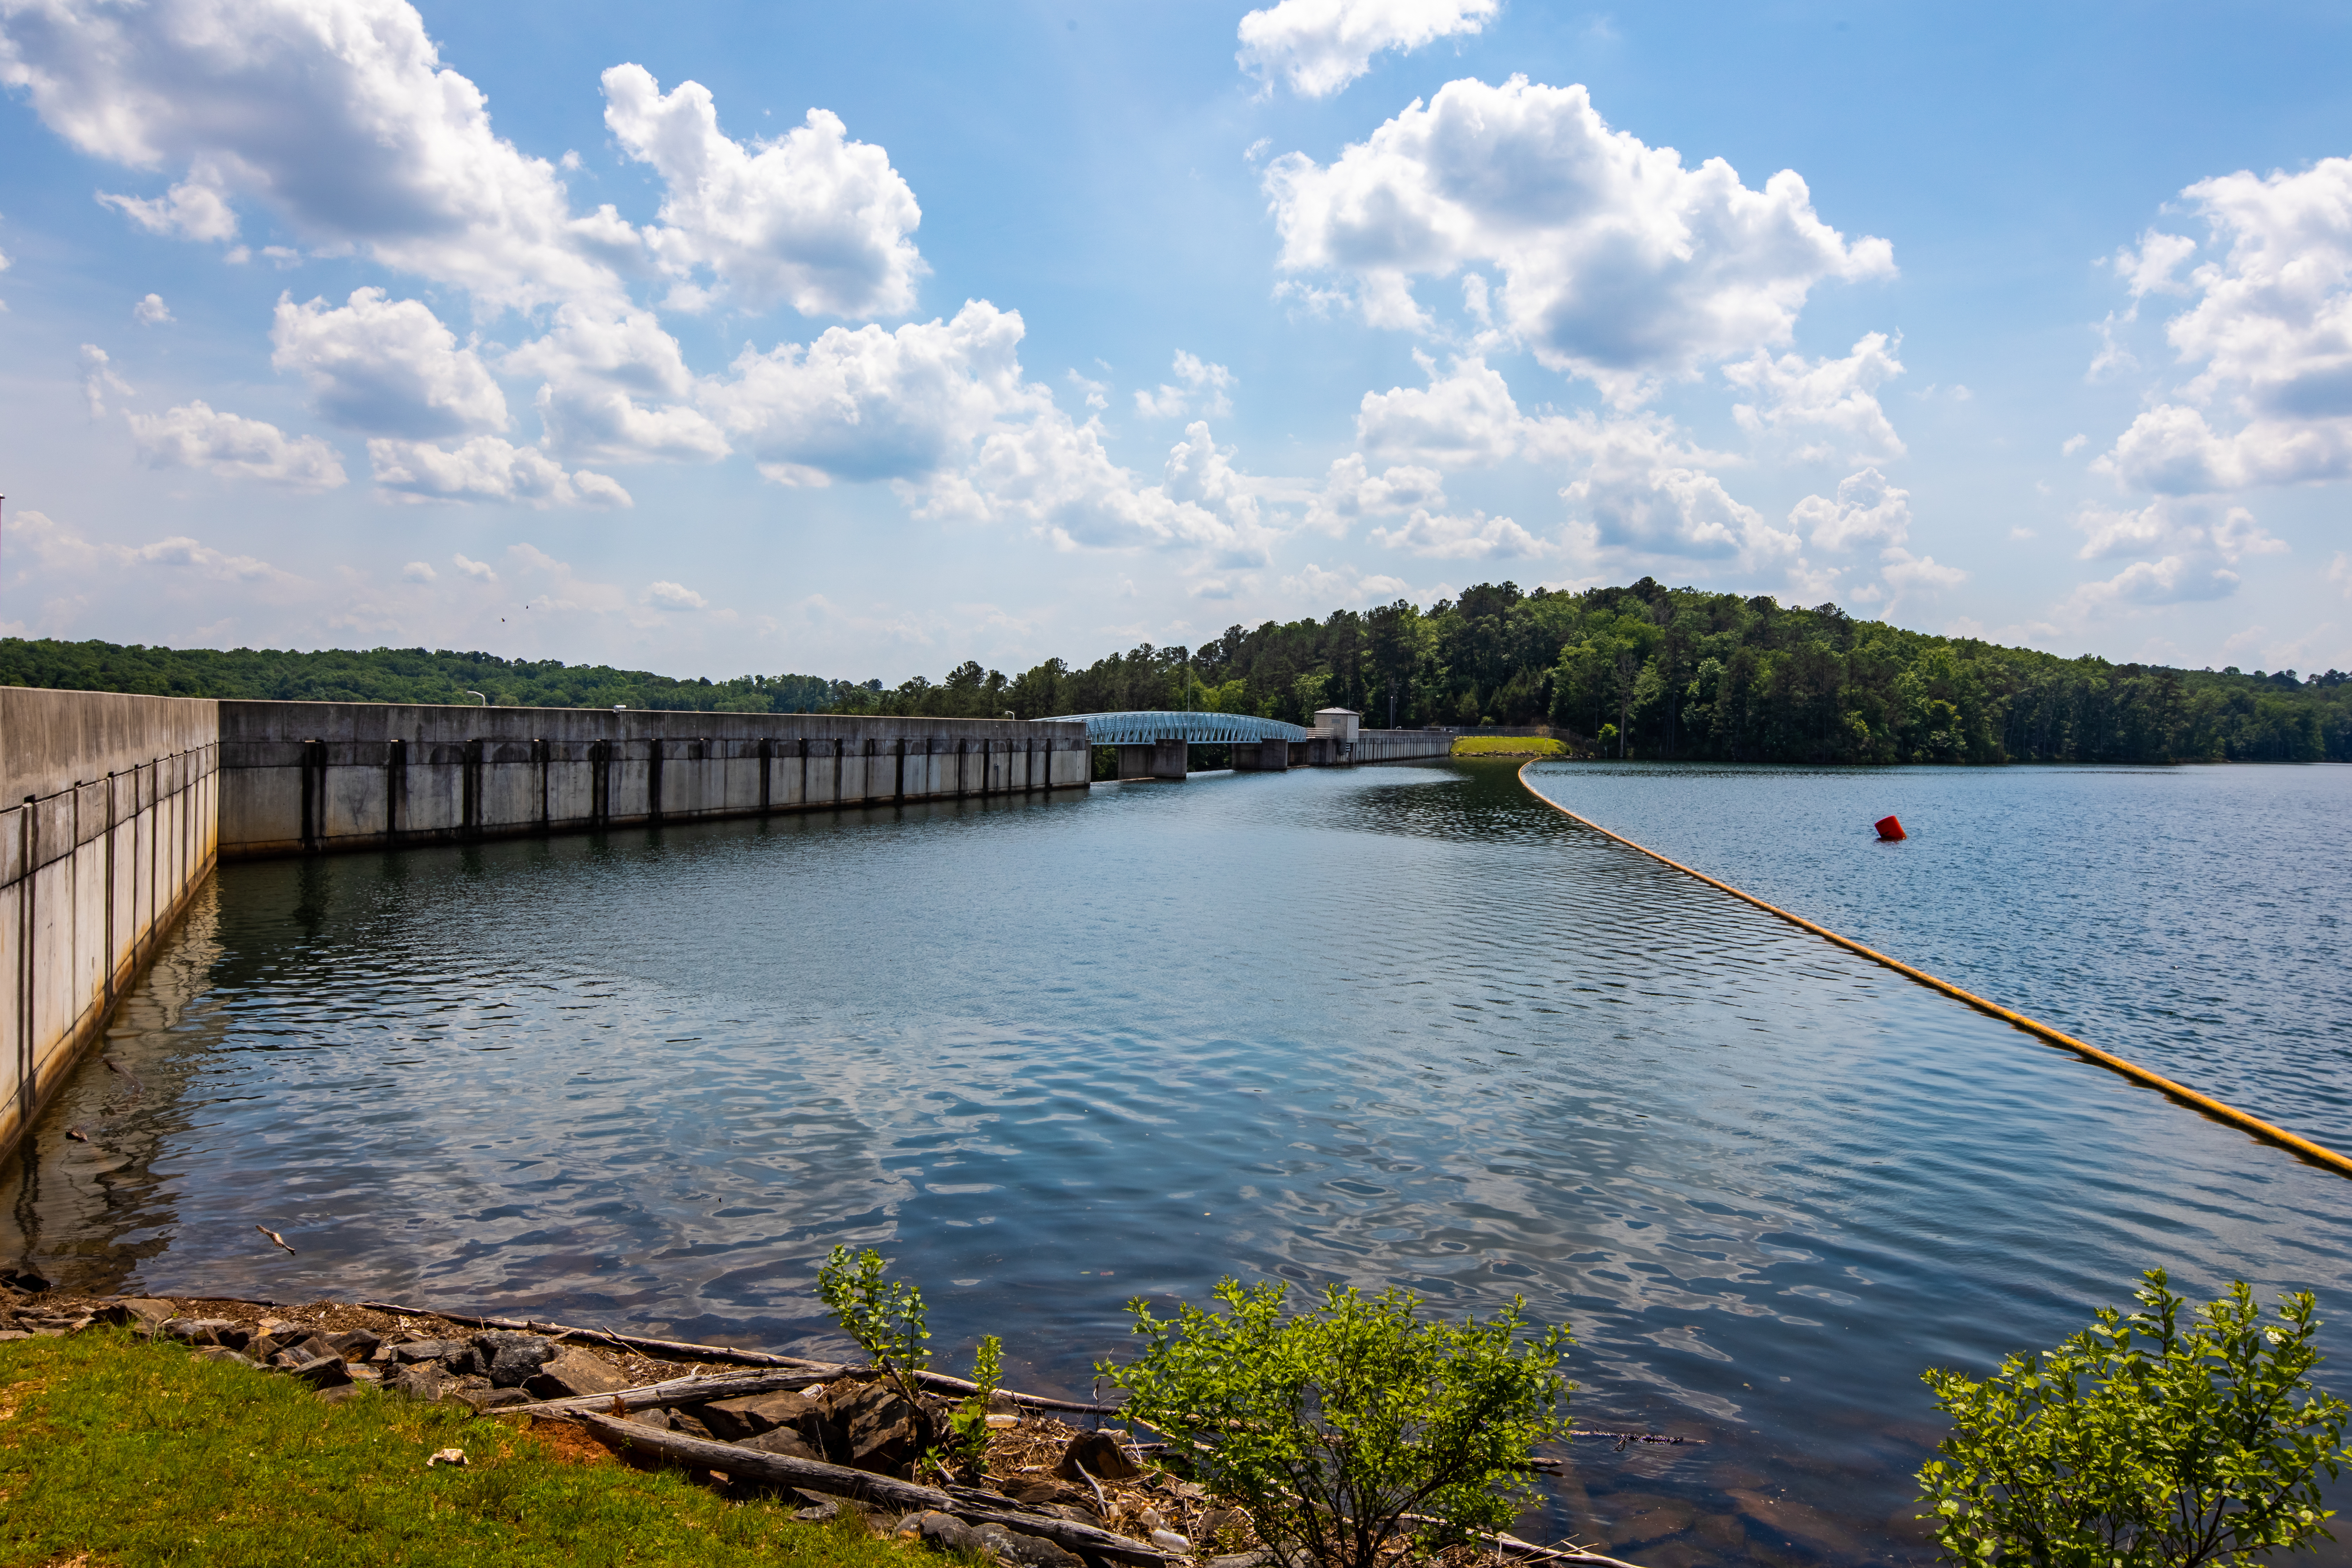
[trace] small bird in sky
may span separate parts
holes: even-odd
[[[277,1247],[286,1251],[289,1257],[295,1256],[295,1250],[284,1238],[280,1234],[263,1226],[257,1225],[256,1228],[266,1237]]]

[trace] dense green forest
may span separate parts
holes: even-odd
[[[721,682],[553,661],[509,660],[487,653],[378,648],[367,651],[183,650],[156,647],[0,638],[0,684],[183,696],[261,700],[371,701],[511,706],[625,707],[678,710],[793,712],[824,710],[839,706],[847,684],[803,676],[746,676]]]
[[[1580,750],[1595,755],[1802,763],[1995,762],[2352,761],[2352,676],[2182,669],[2057,656],[1853,619],[1833,605],[1786,607],[1772,599],[1667,588],[1647,578],[1630,586],[1564,594],[1485,584],[1423,611],[1410,604],[1228,631],[1199,647],[1142,646],[1076,669],[1055,658],[1013,677],[967,662],[936,683],[919,676],[895,688],[803,676],[747,676],[721,682],[418,649],[313,653],[184,650],[0,639],[0,683],[227,697],[455,702],[563,705],[985,717],[1189,707],[1306,721],[1321,706],[1355,708],[1370,725],[1552,725]]]

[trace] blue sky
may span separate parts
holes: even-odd
[[[1247,6],[424,5],[396,0],[0,0],[0,628],[186,646],[433,646],[713,675],[783,669],[894,680],[973,657],[1005,669],[1499,580],[1573,587],[1654,576],[2056,649],[2252,668],[2352,667],[2352,165],[2342,7],[1645,6],[1637,13],[1467,0],[1293,0]]]

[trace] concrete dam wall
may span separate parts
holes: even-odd
[[[1089,757],[1084,723],[337,703],[222,701],[221,850],[225,858],[366,848],[1088,786]]]
[[[99,1039],[115,1006],[217,859],[443,843],[787,812],[1088,787],[1090,756],[1083,723],[191,700],[0,687],[0,801],[14,802],[0,812],[0,973],[9,999],[0,1028],[0,1158],[12,1151],[84,1049]]]
[[[8,1001],[0,1026],[0,1156],[5,1156],[85,1047],[100,1037],[118,997],[136,978],[215,859],[219,792],[219,707],[211,700],[0,687],[0,800],[12,803],[0,812],[0,969]]]

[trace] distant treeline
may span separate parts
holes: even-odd
[[[419,649],[317,653],[180,651],[88,643],[0,641],[0,682],[208,696],[464,702],[468,688],[501,703],[985,718],[1190,707],[1307,722],[1323,706],[1354,708],[1373,726],[1553,724],[1586,751],[1614,756],[1790,763],[2352,761],[2352,676],[2182,669],[2054,655],[1855,620],[1833,605],[1788,608],[1771,599],[1666,588],[1648,578],[1627,587],[1559,593],[1484,584],[1423,612],[1409,603],[1227,632],[1199,647],[1142,646],[1077,669],[1053,658],[1013,678],[968,661],[938,684],[919,676],[897,687],[787,675],[717,682]]]
[[[476,704],[476,692],[496,706],[626,707],[673,710],[794,712],[825,710],[839,706],[848,683],[800,675],[746,676],[721,682],[554,661],[509,660],[488,653],[379,648],[366,651],[215,650],[0,638],[0,684],[226,699]]]

